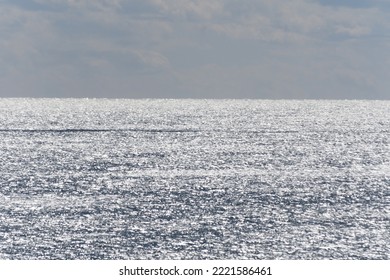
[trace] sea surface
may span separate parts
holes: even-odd
[[[71,99],[0,99],[0,259],[270,259],[390,259],[390,101],[343,101],[201,100],[147,100]]]

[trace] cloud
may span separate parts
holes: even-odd
[[[208,1],[202,0],[150,0],[151,3],[159,8],[163,13],[187,18],[190,17],[195,17],[203,19],[211,19],[222,12],[223,8],[223,1],[221,0]]]
[[[105,10],[105,11],[113,9],[119,9],[124,0],[33,0],[33,2],[43,5],[56,5],[67,6],[71,8],[84,9],[86,8],[89,9]]]
[[[371,33],[371,28],[370,28],[366,26],[360,26],[356,25],[358,26],[342,26],[336,27],[336,33],[340,34],[344,34],[353,37],[357,37],[361,36],[368,35]]]
[[[371,8],[373,7],[384,8],[389,5],[389,1],[387,0],[357,0],[359,1],[353,0],[318,0],[317,2],[324,6],[337,7],[344,7],[361,9],[362,8]]]
[[[144,64],[149,65],[156,68],[160,68],[160,67],[164,68],[169,66],[169,61],[166,57],[161,54],[157,52],[151,51],[140,50],[138,51],[134,51],[137,56]]]
[[[337,97],[336,92],[363,92],[359,96],[367,96],[376,92],[378,97],[390,85],[384,74],[390,67],[387,57],[388,42],[387,35],[390,30],[390,7],[383,1],[254,0],[78,0],[36,0],[30,1],[12,0],[0,2],[0,81],[3,92],[18,92],[22,96],[27,89],[40,96],[62,94],[79,91],[80,96],[104,96],[106,91],[115,96],[140,97],[144,93],[147,97],[172,96],[199,97],[212,96],[275,97]]]
[[[308,40],[324,40],[328,39],[335,34],[344,34],[350,36],[357,36],[368,35],[376,26],[381,25],[386,15],[376,8],[357,8],[345,7],[337,8],[325,6],[313,1],[295,0],[254,1],[244,0],[239,2],[242,6],[238,15],[235,11],[236,5],[226,5],[223,14],[230,16],[212,22],[209,27],[213,30],[235,38],[249,38],[267,41],[278,41],[305,42]]]

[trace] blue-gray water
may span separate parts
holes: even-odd
[[[310,101],[150,100],[0,99],[0,259],[390,259],[390,101]]]

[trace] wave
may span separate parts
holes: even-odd
[[[163,133],[180,133],[199,132],[199,130],[181,129],[86,129],[82,128],[84,129],[0,129],[0,133],[16,132],[21,133],[76,133],[87,132],[91,133],[112,132],[140,132]]]

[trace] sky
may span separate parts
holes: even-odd
[[[0,0],[0,97],[167,98],[242,98],[287,99],[390,99],[390,0],[39,0]]]

